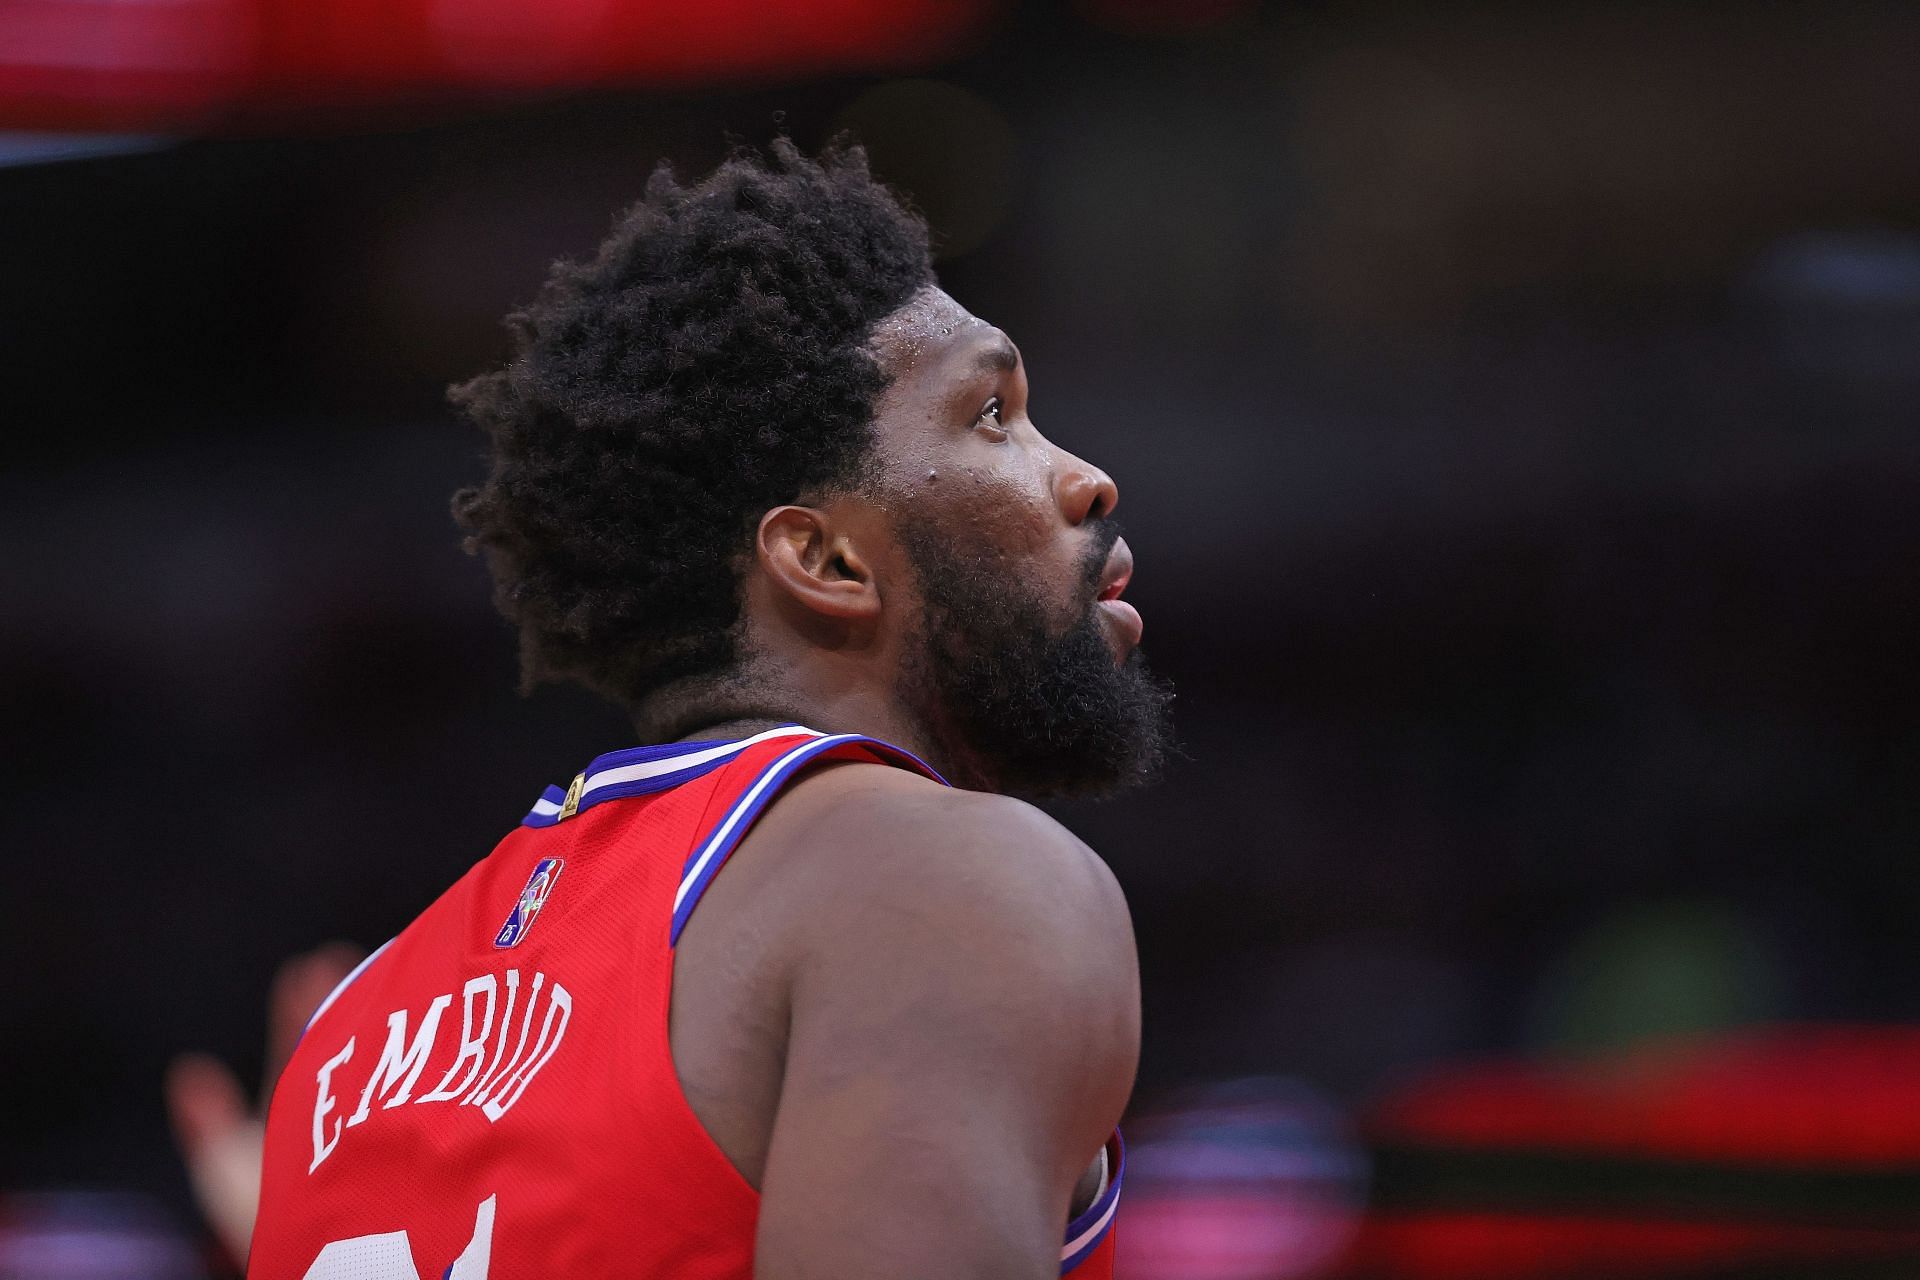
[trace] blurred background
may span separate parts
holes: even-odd
[[[13,904],[0,946],[0,1277],[229,1276],[234,1270],[200,1222],[168,1130],[160,1080],[176,1053],[207,1049],[259,1081],[268,988],[282,959],[331,939],[381,943],[511,828],[542,787],[631,738],[619,712],[566,689],[516,697],[514,646],[446,513],[450,491],[481,474],[479,434],[454,421],[443,388],[502,358],[501,318],[560,256],[587,253],[663,156],[689,175],[782,131],[810,148],[849,128],[935,226],[945,287],[1021,343],[1042,428],[1119,479],[1151,658],[1177,685],[1184,756],[1158,791],[1059,813],[1115,866],[1138,922],[1148,1018],[1120,1248],[1123,1277],[1920,1276],[1920,784],[1920,8],[1899,4],[974,3],[421,0],[376,8],[332,0],[12,0],[0,13],[0,701]]]

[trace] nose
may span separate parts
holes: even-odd
[[[1117,505],[1119,496],[1117,486],[1111,477],[1100,468],[1064,450],[1059,450],[1056,471],[1056,494],[1063,514],[1070,524],[1077,526],[1088,520],[1109,516]]]

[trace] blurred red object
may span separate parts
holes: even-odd
[[[1491,1064],[1429,1077],[1386,1099],[1365,1125],[1377,1172],[1373,1205],[1339,1275],[1447,1280],[1518,1280],[1544,1277],[1727,1274],[1746,1268],[1920,1261],[1920,1027],[1785,1026],[1731,1036],[1647,1046],[1609,1058],[1554,1064]]]
[[[1920,1027],[1787,1026],[1729,1037],[1652,1045],[1618,1057],[1561,1064],[1492,1065],[1430,1078],[1388,1099],[1370,1118],[1369,1131],[1379,1141],[1490,1147],[1528,1147],[1708,1159],[1850,1164],[1920,1165]]]
[[[981,0],[903,3],[898,0],[376,0],[14,0],[0,7],[0,127],[31,130],[206,131],[321,108],[362,107],[426,98],[624,84],[675,86],[708,81],[857,69],[882,70],[918,65],[947,51],[976,25],[987,7]]]

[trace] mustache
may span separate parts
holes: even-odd
[[[1114,547],[1123,534],[1123,525],[1111,517],[1100,516],[1089,519],[1086,523],[1091,537],[1081,564],[1082,589],[1090,604],[1098,594],[1101,579]]]

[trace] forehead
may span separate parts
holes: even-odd
[[[1012,345],[1003,332],[975,316],[941,289],[929,286],[877,324],[871,339],[871,350],[892,383],[887,399],[933,393],[976,372],[984,354],[996,351],[1012,352]]]

